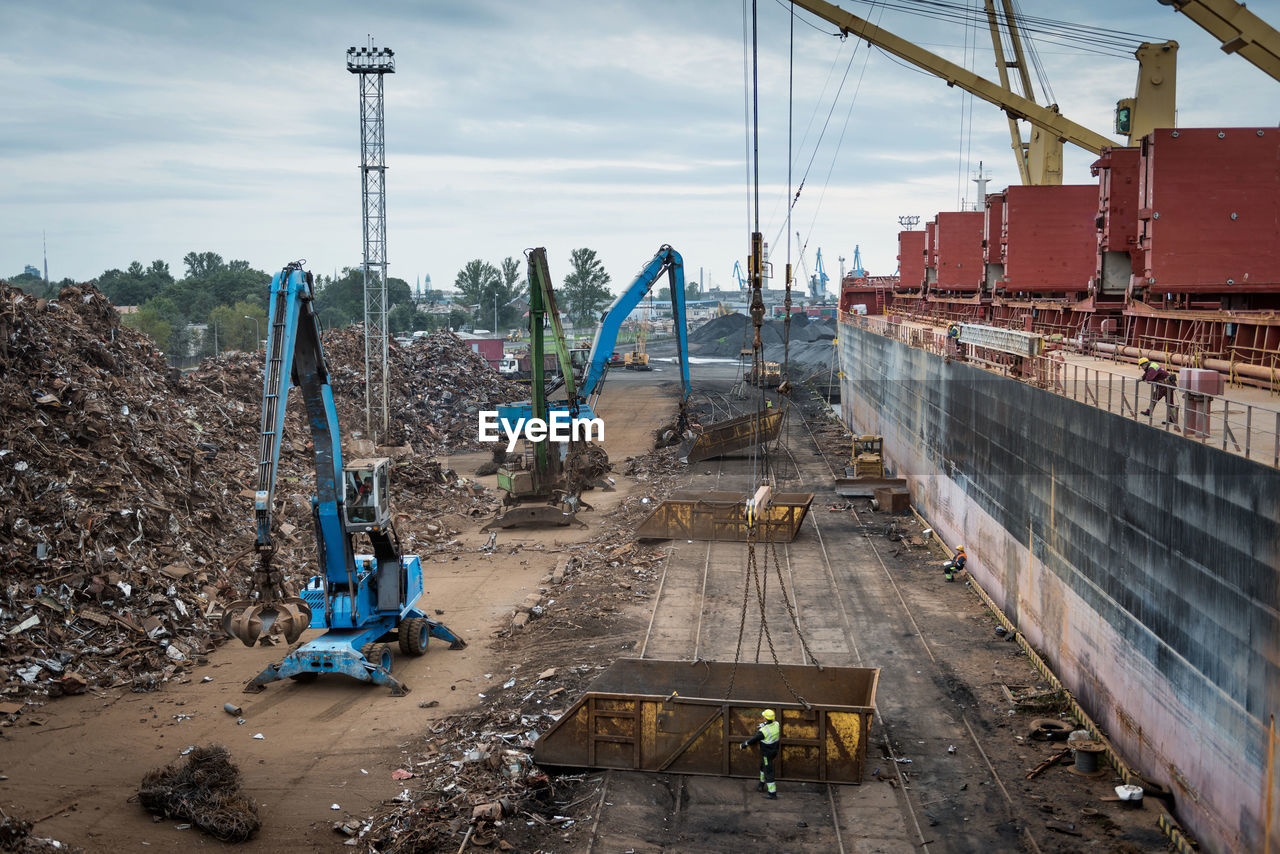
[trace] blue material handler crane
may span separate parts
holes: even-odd
[[[427,617],[416,605],[423,591],[422,565],[417,556],[402,554],[391,516],[389,489],[390,459],[362,458],[343,465],[340,431],[315,311],[312,277],[298,261],[287,265],[272,278],[255,508],[257,564],[251,598],[233,603],[224,611],[223,628],[248,646],[276,635],[293,645],[307,628],[326,628],[326,633],[288,653],[280,663],[270,665],[249,684],[247,690],[262,690],[268,683],[288,677],[304,682],[326,673],[339,673],[365,681],[389,686],[396,695],[407,693],[407,687],[391,675],[392,651],[388,641],[395,641],[404,655],[424,655],[430,636],[449,643],[452,650],[467,644],[444,625]],[[276,563],[272,520],[287,398],[291,387],[297,387],[306,410],[317,484],[311,501],[320,573],[310,577],[299,596],[291,595],[284,570]],[[362,534],[367,538],[371,553],[356,554],[355,537]]]

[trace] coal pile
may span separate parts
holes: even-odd
[[[154,815],[189,821],[198,828],[222,841],[235,843],[247,841],[261,826],[255,803],[241,790],[240,773],[225,747],[213,745],[193,749],[185,761],[148,772],[143,778],[138,794],[140,804]]]
[[[835,348],[830,343],[837,335],[837,321],[827,318],[811,321],[800,315],[791,319],[789,334],[789,346],[785,350],[794,376],[804,376],[820,369],[825,370],[831,366]],[[689,333],[690,354],[695,356],[737,359],[742,348],[751,348],[753,338],[753,328],[749,317],[738,312],[715,318]],[[784,358],[784,343],[788,334],[786,321],[768,320],[762,324],[761,335],[765,360],[782,362]]]
[[[121,324],[113,305],[91,285],[65,288],[55,301],[40,300],[0,283],[0,401],[7,411],[0,432],[0,691],[12,698],[78,693],[93,687],[149,690],[197,665],[222,637],[218,623],[222,603],[243,597],[254,559],[253,505],[262,395],[262,353],[227,353],[206,361],[190,376],[174,376],[148,337]],[[455,336],[443,332],[409,348],[392,350],[391,384],[397,448],[349,448],[347,453],[393,455],[392,488],[403,543],[436,551],[453,548],[450,529],[437,518],[451,513],[478,515],[496,508],[494,497],[439,465],[429,454],[440,448],[465,447],[476,442],[476,410],[521,397]],[[314,487],[314,462],[300,401],[289,403],[277,483],[277,561],[301,574],[288,581],[297,588],[316,567],[310,500]],[[340,421],[348,430],[363,423],[363,334],[357,327],[325,335]],[[22,705],[5,703],[0,714],[20,714]]]

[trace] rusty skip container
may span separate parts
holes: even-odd
[[[696,437],[692,444],[681,453],[681,461],[689,464],[725,455],[732,452],[776,441],[780,432],[783,414],[780,408],[762,414],[752,413],[710,425]]]
[[[637,539],[679,539],[747,542],[749,531],[746,502],[750,496],[736,492],[678,490],[660,504],[636,529]],[[797,535],[813,500],[813,493],[774,493],[768,506],[757,523],[756,539],[760,542],[792,542]]]
[[[759,753],[738,748],[756,732],[762,709],[773,708],[781,724],[781,747],[774,771],[779,780],[858,784],[862,780],[880,670],[876,668],[781,666],[786,678],[809,706],[796,701],[775,665],[738,663],[722,662],[619,659],[592,682],[587,691],[536,743],[534,758],[539,765],[573,768],[600,768],[754,778],[759,774]],[[725,700],[733,673],[733,697]]]

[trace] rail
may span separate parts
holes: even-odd
[[[1280,468],[1280,411],[1219,395],[1170,387],[1169,407],[1158,410],[1166,401],[1154,405],[1149,398],[1156,389],[1133,375],[1067,362],[1061,349],[1030,358],[973,347],[963,354],[965,361],[1074,400],[1150,426],[1273,467]],[[842,322],[951,359],[960,359],[962,355],[948,340],[944,330],[924,327],[883,316],[842,315]]]

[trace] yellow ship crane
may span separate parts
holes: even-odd
[[[1170,6],[1185,15],[1220,41],[1223,52],[1238,54],[1276,80],[1280,80],[1280,33],[1240,3],[1233,0],[1157,0],[1163,5]]]
[[[1061,143],[1068,143],[1096,154],[1106,147],[1117,147],[1115,141],[1061,115],[1055,105],[1041,106],[1031,99],[1015,93],[1007,86],[984,78],[825,0],[789,0],[793,5],[804,9],[839,28],[842,34],[861,39],[1000,108],[1012,118],[1025,120],[1046,133],[1033,135],[1031,149],[1026,156],[1017,150],[1020,174],[1032,184],[1061,183]],[[1117,106],[1117,132],[1127,134],[1130,144],[1154,127],[1171,127],[1174,123],[1175,67],[1177,43],[1143,44],[1135,54],[1141,65],[1134,99],[1123,99]]]

